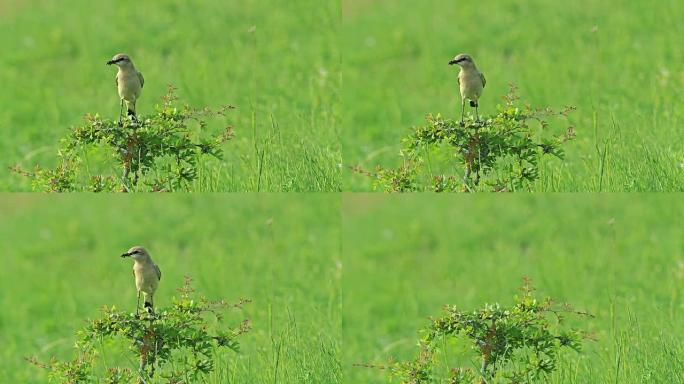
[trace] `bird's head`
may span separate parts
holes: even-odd
[[[460,54],[456,56],[447,64],[452,65],[458,65],[462,67],[465,67],[474,66],[474,62],[471,56],[467,54]]]
[[[149,255],[146,249],[140,246],[135,246],[131,248],[126,252],[121,255],[122,258],[129,257],[133,258],[134,260],[138,260],[143,259],[149,257]]]
[[[128,55],[121,53],[119,53],[114,56],[111,60],[107,61],[106,65],[111,65],[113,64],[118,66],[121,67],[129,65],[132,65],[132,62]]]

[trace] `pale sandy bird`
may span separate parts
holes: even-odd
[[[137,297],[136,314],[138,314],[139,307],[140,295],[142,293],[144,297],[144,306],[149,313],[153,313],[153,296],[158,286],[161,276],[161,272],[158,266],[152,260],[146,249],[140,246],[134,246],[120,256],[123,258],[130,257],[134,260],[133,273],[135,280],[137,291]]]
[[[115,80],[118,89],[118,93],[121,100],[121,104],[119,120],[120,124],[123,111],[124,102],[126,104],[128,116],[136,117],[136,100],[140,97],[141,91],[144,85],[144,78],[141,72],[137,70],[128,55],[120,53],[115,55],[112,59],[107,62],[107,65],[117,65],[118,71]]]
[[[462,99],[462,108],[461,123],[463,124],[465,105],[466,99],[470,101],[470,106],[475,108],[476,118],[479,122],[478,105],[478,100],[480,97],[486,84],[485,76],[478,70],[471,56],[467,54],[460,54],[450,61],[449,60],[449,65],[457,64],[460,68],[458,79],[460,87],[460,92]]]

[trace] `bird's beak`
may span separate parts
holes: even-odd
[[[447,64],[451,65],[458,64],[459,61],[455,60],[452,60]]]
[[[105,64],[110,65],[115,64],[119,61],[115,60],[110,60]]]
[[[124,253],[120,256],[123,258],[132,256],[131,255],[131,254],[127,252],[125,253]]]

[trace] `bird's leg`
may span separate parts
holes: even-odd
[[[460,121],[461,126],[464,126],[464,120],[465,102],[465,98],[463,98],[462,101],[462,108],[461,119],[461,123]]]
[[[476,102],[475,107],[476,116],[476,120],[477,122],[481,121],[479,119],[478,107],[478,104]]]
[[[120,107],[119,122],[119,126],[121,126],[123,125],[122,122],[123,109],[124,101],[125,100],[121,99]]]

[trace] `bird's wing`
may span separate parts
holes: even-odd
[[[154,268],[156,272],[158,279],[161,280],[161,271],[157,265],[156,264],[152,264],[154,265]]]
[[[138,77],[141,85],[141,89],[144,85],[144,78],[141,72],[138,71],[137,74]]]
[[[482,82],[483,88],[485,87],[486,83],[486,79],[483,73],[480,73],[480,77]]]

